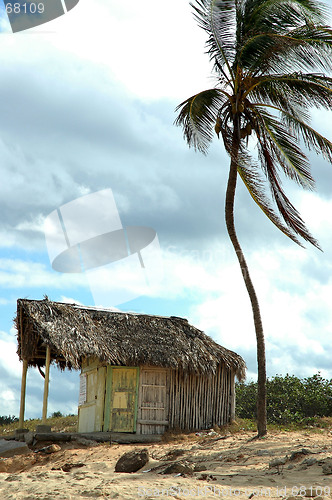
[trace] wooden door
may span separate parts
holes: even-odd
[[[139,369],[135,367],[108,367],[106,400],[105,417],[106,428],[108,420],[108,430],[115,432],[136,432],[137,402],[137,394]]]
[[[138,422],[140,425],[139,433],[143,434],[160,434],[164,433],[168,424],[168,403],[167,378],[167,369],[152,368],[148,369],[141,369],[140,386],[140,394],[139,417]]]

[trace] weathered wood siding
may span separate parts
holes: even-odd
[[[163,434],[168,426],[169,402],[169,375],[170,371],[166,369],[151,367],[140,367],[139,391],[138,408],[137,433],[142,434]]]
[[[135,432],[139,434],[162,434],[168,429],[200,430],[227,424],[235,415],[235,398],[234,371],[219,367],[215,375],[209,376],[186,374],[181,371],[150,366],[132,367],[123,367],[103,366],[98,360],[90,359],[83,364],[82,373],[86,378],[86,401],[79,406],[79,432],[104,431],[112,430],[118,432]]]
[[[221,426],[229,422],[233,411],[234,399],[232,385],[234,385],[234,377],[231,371],[227,370],[220,366],[215,375],[210,377],[186,374],[180,371],[172,370],[170,374],[169,420],[170,428],[177,428],[189,430],[195,430],[211,428],[215,425]]]
[[[123,432],[136,432],[137,414],[137,398],[139,375],[139,367],[119,367],[107,366],[107,378],[105,404],[104,431]]]
[[[91,358],[83,363],[82,370],[82,375],[86,377],[86,402],[79,406],[78,432],[88,432],[101,431],[103,428],[105,396],[106,367],[101,365],[99,361]]]

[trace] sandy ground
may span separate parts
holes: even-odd
[[[265,498],[314,497],[319,496],[326,500],[332,497],[332,431],[325,430],[317,433],[270,433],[265,439],[251,441],[254,434],[245,432],[223,437],[215,434],[196,436],[180,441],[149,445],[121,445],[105,443],[92,446],[88,443],[72,442],[60,445],[61,449],[51,454],[39,451],[41,444],[27,455],[4,459],[0,459],[0,499],[16,500],[87,499],[91,498],[120,499],[149,499],[168,498],[172,499],[221,498],[242,500],[255,497]],[[126,452],[148,448],[150,460],[144,468],[135,473],[114,473],[115,462]],[[167,465],[180,461],[190,468],[194,468],[195,472],[183,475],[162,473]],[[278,465],[272,465],[278,459],[285,463]]]

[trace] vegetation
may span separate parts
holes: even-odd
[[[280,172],[306,189],[314,188],[314,180],[310,172],[310,163],[299,144],[322,154],[328,161],[332,162],[332,143],[311,127],[309,111],[313,106],[332,110],[332,78],[325,76],[332,71],[332,31],[327,25],[328,19],[325,5],[317,0],[196,0],[193,6],[198,23],[206,31],[208,52],[214,67],[216,86],[191,97],[179,105],[176,124],[182,126],[187,144],[202,152],[206,152],[215,132],[222,138],[224,147],[230,158],[230,164],[225,206],[225,217],[228,234],[236,254],[251,303],[256,334],[258,371],[257,396],[257,428],[259,437],[266,435],[266,370],[264,333],[258,300],[243,252],[237,237],[234,221],[234,204],[238,174],[253,199],[271,221],[286,235],[301,246],[300,237],[319,248],[318,242],[311,236],[299,214],[283,190]],[[268,186],[281,218],[277,214],[267,194]],[[251,152],[256,145],[257,157],[253,157]],[[236,313],[237,304],[233,304]]]
[[[278,375],[267,380],[267,420],[269,424],[288,425],[286,424],[307,425],[316,425],[316,422],[321,420],[316,417],[332,417],[332,380],[325,380],[319,373],[310,377],[302,379],[292,375],[287,375],[283,377]],[[257,419],[257,413],[256,406],[257,382],[251,382],[249,383],[240,383],[236,384],[236,412],[238,417],[246,419]]]
[[[77,432],[78,416],[76,415],[71,415],[63,416],[61,413],[62,412],[54,412],[51,417],[47,419],[46,424],[51,426],[52,430],[58,432],[62,431],[67,432]],[[0,424],[0,435],[10,434],[14,432],[18,427],[18,420],[16,417],[12,417],[12,421],[7,423]],[[37,425],[41,425],[42,423],[41,419],[32,419],[24,421],[23,427],[31,431],[35,431]],[[60,413],[62,416],[57,416],[54,414]],[[9,418],[7,417],[0,417],[0,423],[2,418]]]
[[[10,416],[0,416],[0,426],[11,424],[17,422],[18,422],[18,418],[14,416],[8,415]]]

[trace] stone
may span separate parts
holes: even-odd
[[[11,457],[15,455],[22,454],[26,454],[30,452],[30,451],[26,443],[14,441],[9,441],[2,439],[0,439],[0,457],[7,457],[5,458]]]
[[[194,469],[193,465],[188,463],[189,462],[182,461],[184,462],[178,461],[180,462],[174,462],[164,469],[163,474],[181,474],[181,475],[185,474],[189,474],[189,475],[193,474],[194,470]]]
[[[25,428],[17,428],[19,429],[15,429],[15,435],[19,435],[24,434],[28,432],[29,432],[29,430]]]
[[[72,438],[77,444],[89,447],[98,446],[98,442],[96,441],[91,439],[87,439],[83,437],[78,437],[74,436],[76,437]]]
[[[271,455],[271,452],[268,450],[262,449],[257,451],[257,456],[266,456]]]
[[[173,461],[177,458],[185,454],[188,450],[180,449],[173,449],[168,452],[164,458],[164,460],[169,461]]]
[[[128,452],[121,456],[117,462],[115,466],[115,472],[122,472],[131,473],[136,472],[147,464],[149,460],[149,455],[147,449],[143,449],[139,451],[134,451]]]
[[[316,458],[308,458],[306,459],[301,462],[301,465],[310,466],[311,466],[317,463],[318,462]]]
[[[303,456],[303,455],[307,455],[311,453],[308,449],[302,448],[302,450],[300,450],[292,452],[289,458],[290,461],[296,460],[297,459]]]
[[[33,444],[35,438],[34,436],[34,432],[28,431],[30,432],[25,433],[24,436],[24,440],[28,446]]]
[[[36,433],[50,433],[51,431],[51,426],[42,424],[36,426]]]
[[[194,464],[194,472],[202,472],[207,470],[207,467],[201,464]]]
[[[287,461],[287,457],[283,457],[285,458],[277,458],[269,462],[269,468],[278,467],[285,465],[286,461]]]
[[[328,475],[332,474],[332,462],[327,462],[323,464],[323,466],[322,471],[324,475]]]
[[[43,450],[44,452],[48,454],[54,453],[60,451],[61,451],[61,447],[59,445],[55,444],[50,444],[52,445],[46,446]]]

